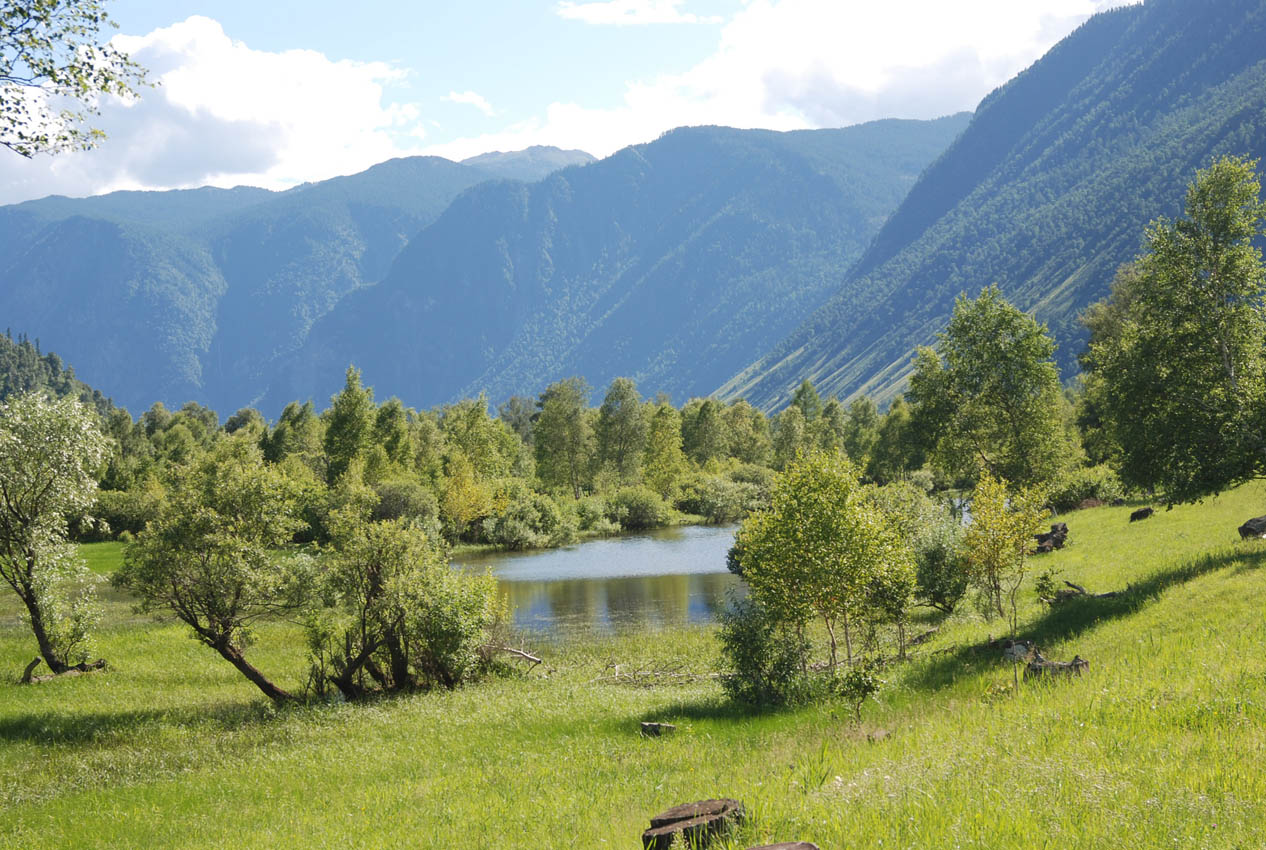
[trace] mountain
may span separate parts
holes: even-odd
[[[426,406],[485,391],[495,400],[516,393],[534,394],[556,379],[581,374],[599,389],[616,376],[633,377],[647,393],[666,391],[679,398],[709,392],[757,353],[775,344],[823,301],[924,169],[967,124],[966,114],[931,121],[882,121],[839,130],[779,132],[705,127],[674,130],[654,142],[625,149],[599,162],[566,168],[537,183],[491,182],[467,191],[408,244],[380,285],[355,291],[313,327],[304,346],[281,368],[267,398],[267,410],[294,398],[324,399],[341,386],[346,365],[354,362],[382,395],[398,395],[413,405]]]
[[[531,182],[542,179],[554,172],[573,165],[584,165],[597,160],[591,155],[581,150],[563,150],[555,147],[532,146],[523,150],[511,152],[490,152],[461,160],[461,164],[477,168],[503,178]]]
[[[115,193],[84,199],[53,197],[0,208],[0,314],[13,329],[36,336],[76,366],[83,377],[135,410],[159,400],[174,406],[193,399],[227,412],[256,400],[267,386],[274,362],[302,344],[312,324],[352,291],[379,281],[410,237],[435,220],[458,194],[479,183],[503,178],[506,170],[547,172],[552,157],[577,158],[564,152],[540,148],[520,158],[508,153],[484,168],[428,156],[389,160],[358,174],[304,185],[282,192],[250,188]]]
[[[1093,17],[1027,70],[983,100],[966,130],[926,171],[825,304],[786,339],[721,385],[720,396],[744,397],[769,410],[783,406],[802,379],[811,378],[821,391],[846,397],[864,392],[886,400],[902,390],[915,345],[931,343],[948,320],[955,297],[997,283],[1010,300],[1048,324],[1060,345],[1058,356],[1064,375],[1073,374],[1085,338],[1076,318],[1086,305],[1105,296],[1116,268],[1140,252],[1144,226],[1154,217],[1179,213],[1187,182],[1217,154],[1266,155],[1266,4],[1258,0],[1150,0]]]

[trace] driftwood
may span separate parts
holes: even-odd
[[[939,632],[939,627],[934,627],[915,637],[908,642],[908,646],[916,646],[921,645],[927,642]]]
[[[26,667],[19,681],[20,684],[35,684],[54,680],[59,678],[74,676],[105,669],[107,664],[104,658],[91,663],[85,662],[72,666],[59,673],[37,676],[32,675],[34,670],[43,661],[42,657],[37,656]]]
[[[499,645],[484,645],[481,649],[487,652],[500,652],[510,654],[528,661],[532,662],[531,666],[526,669],[530,670],[533,669],[538,665],[543,663],[543,659],[530,654],[523,650]]]
[[[1116,591],[1094,594],[1088,593],[1084,587],[1066,580],[1063,582],[1068,588],[1057,591],[1052,597],[1040,597],[1042,601],[1049,605],[1056,605],[1073,599],[1084,598],[1096,599],[1113,598],[1121,596],[1127,591]]]
[[[1034,652],[1034,655],[1025,668],[1024,679],[1039,678],[1047,676],[1081,676],[1083,672],[1089,668],[1089,662],[1075,655],[1071,661],[1067,662],[1051,661],[1046,659],[1038,652]]]

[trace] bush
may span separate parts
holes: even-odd
[[[410,520],[427,529],[433,528],[439,519],[439,507],[437,498],[431,490],[417,481],[384,481],[372,487],[379,499],[372,512],[372,519],[380,521],[401,519]]]
[[[716,524],[738,522],[751,512],[764,506],[768,499],[767,491],[763,499],[760,487],[755,484],[733,481],[721,477],[696,475],[683,482],[675,506],[678,510],[703,517],[707,522]]]
[[[644,487],[626,487],[616,492],[607,503],[606,518],[627,530],[640,530],[660,527],[668,524],[671,518],[671,509],[656,492]]]
[[[948,506],[930,498],[920,484],[907,481],[898,481],[874,489],[874,498],[903,536],[914,555],[916,572],[916,596],[921,603],[951,613],[966,591],[968,582],[968,570],[963,547],[963,527],[950,513]]]
[[[813,688],[806,669],[810,648],[805,636],[790,625],[775,618],[770,610],[749,596],[735,603],[721,615],[720,640],[724,667],[720,684],[732,700],[759,707],[776,707],[803,703],[811,697]]]
[[[1105,464],[1092,467],[1081,467],[1066,473],[1059,479],[1049,495],[1049,503],[1057,512],[1064,512],[1076,509],[1081,503],[1088,499],[1094,499],[1107,503],[1124,496],[1124,488],[1115,472]]]
[[[561,545],[573,541],[577,530],[575,521],[569,513],[564,511],[548,496],[535,493],[527,493],[511,501],[504,510],[484,520],[483,527],[484,535],[488,542],[510,549],[542,548]]]
[[[122,532],[127,531],[134,535],[144,530],[146,523],[157,516],[161,495],[145,488],[126,491],[99,490],[91,514],[98,522],[91,528],[85,523],[76,524],[76,539],[82,542],[96,542],[113,538]]]

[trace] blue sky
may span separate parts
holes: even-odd
[[[564,0],[436,2],[237,0],[107,0],[106,8],[119,26],[114,43],[142,62],[161,86],[143,91],[139,102],[106,101],[99,122],[110,138],[96,151],[33,159],[0,158],[0,204],[51,194],[84,195],[113,190],[248,184],[277,188],[358,171],[393,156],[428,154],[456,158],[547,143],[605,156],[626,145],[649,141],[675,126],[710,123],[781,130],[841,126],[884,117],[929,118],[970,108],[1094,13],[1124,0]]]

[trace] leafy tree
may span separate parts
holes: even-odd
[[[913,571],[910,553],[885,516],[858,481],[856,470],[842,454],[815,452],[797,459],[775,480],[770,507],[745,520],[738,535],[740,569],[755,598],[785,620],[801,624],[813,615],[822,621],[829,635],[831,668],[837,664],[837,626],[842,626],[847,658],[853,659],[852,626],[874,612],[872,586],[885,581],[887,572],[911,575]]]
[[[570,489],[577,500],[588,484],[590,467],[595,450],[593,427],[587,414],[588,384],[581,378],[569,378],[550,385],[542,394],[538,402],[540,411],[534,431],[537,474],[544,486],[551,489]]]
[[[681,410],[682,425],[683,449],[690,460],[701,467],[705,465],[711,460],[720,460],[726,458],[729,441],[725,426],[724,405],[715,399],[691,399]]]
[[[273,432],[266,437],[262,444],[265,459],[272,463],[278,463],[291,456],[297,457],[312,470],[324,477],[325,462],[323,425],[316,413],[313,403],[309,401],[300,406],[297,402],[290,402],[284,409]]]
[[[414,458],[414,452],[409,429],[408,414],[399,398],[391,398],[376,411],[371,437],[372,444],[377,447],[381,447],[389,463],[401,469],[406,469],[411,466]]]
[[[645,456],[643,476],[647,486],[666,499],[672,494],[678,482],[686,473],[689,467],[683,450],[679,414],[670,404],[662,404],[657,406],[651,418]]]
[[[104,41],[102,29],[114,26],[99,0],[6,0],[0,4],[0,144],[24,157],[94,147],[105,136],[101,130],[83,125],[88,114],[99,114],[98,100],[102,94],[133,98],[144,80],[144,71],[125,55]],[[64,98],[79,102],[81,108],[55,111],[55,104]]]
[[[1009,620],[1010,633],[1015,636],[1017,624],[1017,593],[1025,575],[1026,557],[1047,513],[1041,491],[1029,487],[1010,493],[1005,482],[995,477],[986,470],[976,488],[971,504],[972,520],[966,531],[964,542],[973,583],[982,594],[988,611]]]
[[[241,408],[226,420],[223,427],[226,434],[232,435],[242,431],[256,439],[261,439],[267,435],[267,422],[259,411],[253,408]]]
[[[536,416],[536,406],[534,400],[529,397],[515,395],[498,407],[498,418],[517,434],[526,446],[533,446],[533,427]]]
[[[924,462],[924,451],[911,416],[910,407],[899,395],[891,404],[879,424],[869,456],[867,474],[870,479],[882,483],[896,480],[904,474],[920,468]]]
[[[323,595],[333,603],[309,627],[318,689],[328,680],[347,698],[358,698],[373,690],[400,692],[436,687],[454,688],[474,670],[483,636],[501,612],[495,581],[490,575],[471,576],[450,567],[443,547],[417,527],[403,520],[371,522],[354,510],[346,510],[334,516],[329,570]]]
[[[199,641],[214,650],[275,702],[292,697],[246,659],[255,622],[296,611],[306,600],[311,572],[305,556],[282,556],[277,551],[303,524],[298,515],[297,486],[277,469],[265,463],[257,448],[239,441],[226,441],[194,466],[173,470],[173,483],[157,517],[125,552],[124,564],[111,580],[118,586],[129,588],[140,597],[142,610],[170,612],[191,628]]]
[[[812,423],[811,429],[815,446],[824,451],[831,452],[842,448],[844,435],[847,425],[847,415],[841,403],[836,398],[830,398],[824,403],[818,416]]]
[[[1058,372],[1052,359],[1056,345],[1044,326],[1005,301],[997,286],[990,286],[973,301],[960,294],[946,331],[939,335],[937,349],[922,347],[917,353],[909,391],[913,419],[931,449],[934,460],[949,473],[974,479],[977,468],[1019,484],[1035,484],[1052,481],[1071,452],[1063,432],[1061,413],[1062,400]]]
[[[636,482],[640,471],[648,434],[647,416],[634,382],[627,378],[616,378],[612,383],[599,410],[595,429],[598,461],[600,465],[610,465],[616,472],[622,484]]]
[[[775,418],[772,444],[775,469],[784,469],[801,454],[809,450],[811,443],[808,427],[800,407],[790,406],[779,413]]]
[[[55,673],[62,673],[82,658],[88,629],[95,618],[91,586],[83,587],[91,575],[66,540],[67,518],[83,515],[93,503],[98,472],[107,458],[107,439],[99,432],[96,414],[70,398],[51,401],[33,393],[13,397],[0,405],[0,575],[21,600],[44,662]]]
[[[880,416],[874,401],[867,396],[859,396],[849,406],[842,437],[842,447],[851,460],[861,469],[866,469],[869,465],[871,453],[878,438]]]
[[[451,537],[460,537],[473,522],[486,516],[492,511],[493,504],[491,494],[481,481],[474,465],[460,449],[453,449],[446,460],[440,500],[441,513],[449,527]]]
[[[1117,275],[1110,298],[1090,308],[1084,318],[1092,334],[1084,365],[1092,373],[1086,392],[1119,450],[1121,475],[1128,485],[1162,488],[1169,499],[1188,502],[1220,491],[1266,472],[1266,349],[1266,269],[1255,243],[1266,217],[1255,160],[1224,156],[1198,172],[1187,191],[1184,219],[1156,219],[1146,232],[1146,253]]]
[[[359,457],[369,446],[375,417],[375,408],[372,389],[364,388],[361,383],[361,372],[350,365],[346,373],[344,389],[331,398],[331,406],[323,415],[326,425],[323,441],[324,452],[327,459],[327,477],[331,484],[344,474],[355,459]]]
[[[772,446],[768,421],[763,413],[743,399],[739,399],[728,406],[725,413],[725,424],[729,439],[728,455],[743,463],[764,465],[769,462]]]
[[[921,488],[907,481],[896,481],[874,489],[874,496],[878,505],[884,510],[911,550],[915,563],[916,595],[920,603],[951,614],[968,587],[969,571],[962,542],[964,529],[945,504],[935,501]]]
[[[486,398],[481,394],[478,398],[463,400],[444,408],[439,422],[448,449],[461,451],[482,477],[499,478],[512,474],[523,451],[523,444],[515,433],[503,422],[489,416]]]

